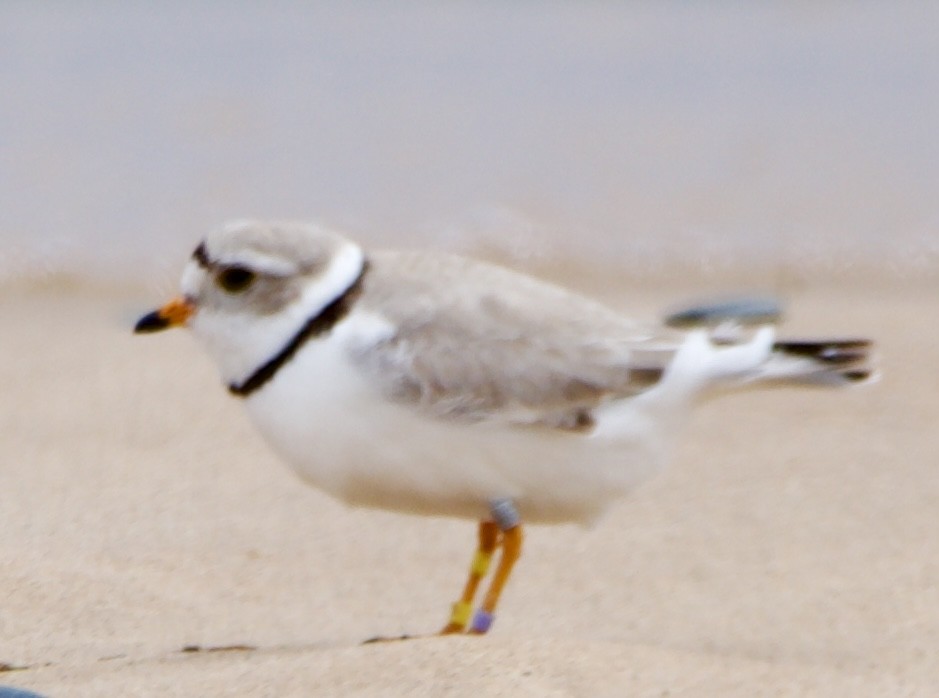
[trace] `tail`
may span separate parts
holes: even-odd
[[[833,387],[867,382],[877,377],[873,365],[873,342],[867,339],[850,339],[777,341],[773,344],[771,354],[761,368],[758,379],[763,382],[767,381],[794,384],[829,386]]]
[[[866,382],[877,377],[873,365],[873,342],[862,338],[843,339],[775,341],[772,327],[781,319],[782,309],[773,298],[742,297],[683,308],[666,316],[665,325],[699,332],[698,349],[689,348],[684,352],[690,362],[706,362],[707,368],[698,372],[710,378],[705,382],[718,389],[754,385],[810,385],[835,387]],[[763,326],[748,342],[745,327]],[[701,342],[706,344],[712,349],[703,351]]]

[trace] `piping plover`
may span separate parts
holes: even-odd
[[[500,595],[522,547],[522,523],[590,522],[637,484],[660,469],[690,407],[701,397],[735,388],[782,383],[840,385],[861,382],[869,377],[867,340],[778,342],[772,324],[776,314],[773,304],[726,303],[675,313],[666,327],[644,327],[594,301],[510,270],[462,257],[424,252],[368,252],[348,238],[312,224],[237,222],[211,233],[196,249],[182,276],[182,295],[138,321],[137,333],[187,324],[212,354],[231,393],[241,399],[265,439],[306,481],[347,504],[418,514],[479,520],[478,544],[466,586],[442,632],[487,632]],[[500,545],[503,551],[482,604],[473,615],[475,593]],[[748,319],[768,324],[727,331],[727,321],[745,324]]]

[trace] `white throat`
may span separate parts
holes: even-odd
[[[217,363],[223,380],[228,384],[241,384],[258,369],[284,349],[306,323],[349,289],[363,271],[364,253],[356,243],[345,241],[337,249],[326,271],[306,285],[299,297],[276,313],[261,315],[249,312],[225,313],[203,310],[197,311],[189,325]],[[186,292],[186,278],[192,274],[187,269],[182,288]]]

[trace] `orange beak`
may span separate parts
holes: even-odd
[[[192,302],[182,297],[178,297],[170,301],[160,308],[140,318],[134,329],[134,333],[149,333],[167,329],[172,327],[185,325],[195,311],[195,307]]]

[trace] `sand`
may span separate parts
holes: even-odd
[[[874,335],[881,343],[883,381],[847,392],[785,390],[726,397],[699,410],[669,470],[618,506],[594,528],[533,528],[493,630],[488,637],[434,637],[362,646],[372,635],[429,634],[440,626],[459,590],[475,539],[472,524],[348,509],[299,482],[255,436],[237,402],[226,396],[209,361],[185,332],[138,338],[128,332],[134,314],[158,298],[57,285],[0,292],[0,625],[0,685],[24,687],[54,696],[413,696],[806,696],[935,695],[939,681],[939,475],[936,471],[939,337],[935,287],[805,288],[790,299],[793,334]],[[675,299],[677,292],[661,290],[632,295],[642,312]]]

